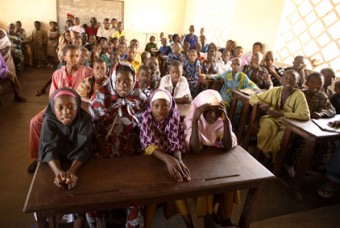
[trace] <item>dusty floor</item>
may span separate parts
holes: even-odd
[[[35,69],[30,71],[26,71],[19,79],[22,85],[21,94],[29,101],[26,103],[13,103],[13,93],[8,93],[0,96],[1,103],[0,108],[0,145],[1,150],[0,155],[0,161],[3,163],[0,166],[0,175],[2,180],[0,183],[0,227],[18,227],[23,228],[32,226],[34,222],[32,214],[24,214],[22,210],[31,179],[33,175],[27,173],[27,168],[31,161],[28,152],[28,131],[30,118],[40,111],[47,103],[47,94],[36,98],[35,91],[45,83],[53,72],[49,69]],[[256,205],[256,211],[253,221],[265,220],[254,224],[252,227],[277,227],[279,219],[266,223],[266,219],[284,215],[312,210],[317,208],[326,207],[333,205],[332,210],[340,211],[340,196],[339,192],[332,198],[328,200],[323,199],[317,195],[317,189],[322,180],[322,177],[307,178],[303,190],[304,198],[304,202],[297,202],[276,182],[272,182],[265,184]],[[159,210],[154,222],[154,227],[184,227],[184,224],[179,216],[175,216],[169,220],[165,220],[160,210]],[[340,218],[339,213],[327,216],[327,225],[324,227],[340,227]],[[318,210],[318,216],[306,213],[305,217],[310,218],[308,222],[315,221],[325,221],[319,219],[324,218],[323,213],[328,213],[323,210]],[[235,221],[238,219],[242,206],[235,206],[233,217]],[[203,227],[202,220],[194,219],[195,227]],[[319,227],[320,223],[312,223],[307,227]],[[241,193],[245,195],[246,191]],[[193,206],[192,213],[194,214]]]

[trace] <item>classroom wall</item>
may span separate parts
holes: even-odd
[[[48,22],[51,20],[56,20],[56,0],[11,0],[9,1],[1,1],[1,8],[0,27],[7,31],[7,25],[12,22],[19,20],[21,21],[23,26],[28,34],[34,29],[34,21],[38,20],[42,22],[43,29],[48,29]]]

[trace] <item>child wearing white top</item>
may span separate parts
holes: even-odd
[[[159,88],[168,90],[174,98],[177,104],[178,103],[187,103],[191,102],[192,99],[189,87],[189,85],[186,78],[182,75],[183,70],[183,66],[181,62],[176,60],[170,61],[169,74],[162,77],[161,79]]]
[[[221,74],[227,71],[231,70],[231,63],[233,63],[229,60],[230,58],[230,51],[226,49],[225,48],[222,54],[221,59],[216,62],[217,69],[217,73],[220,74]]]

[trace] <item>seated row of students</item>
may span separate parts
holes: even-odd
[[[86,142],[79,140],[75,143],[71,143],[75,136],[69,135],[68,127],[75,127],[74,131],[80,131],[79,125],[87,121],[91,124],[85,112],[79,112],[80,106],[80,99],[78,94],[69,89],[61,88],[51,95],[50,103],[46,110],[43,126],[43,132],[47,132],[46,137],[41,138],[39,155],[41,160],[49,163],[56,176],[54,181],[57,186],[66,186],[71,189],[77,182],[76,173],[83,161],[88,155],[75,155],[74,153],[82,151],[93,139],[92,135],[95,134],[98,149],[95,153],[97,157],[109,157],[135,155],[144,150],[146,154],[153,155],[159,158],[165,162],[171,175],[178,181],[190,181],[190,173],[181,159],[181,155],[185,150],[184,142],[175,101],[167,90],[156,90],[150,95],[149,108],[147,109],[147,98],[138,88],[136,81],[134,68],[130,65],[118,64],[113,74],[97,90],[91,102],[90,110],[95,129],[92,131],[86,127]],[[236,144],[236,139],[231,130],[231,126],[224,109],[224,105],[220,96],[216,91],[204,91],[213,99],[208,101],[191,116],[186,123],[187,129],[191,128],[190,124],[194,122],[196,127],[189,131],[194,136],[186,136],[186,146],[195,152],[199,151],[200,146],[195,144],[213,145],[220,140],[218,147],[225,146],[229,149]],[[61,170],[59,163],[62,155],[56,147],[64,141],[71,144],[62,152],[71,152],[64,155],[73,161],[71,168],[66,171]],[[58,74],[71,64],[77,50],[74,46],[67,46],[64,52],[67,65],[54,73],[51,81],[62,80]],[[102,60],[96,60],[93,71],[95,76],[101,76],[105,69],[99,66],[106,66]],[[140,212],[136,214],[139,216],[135,218],[128,216],[130,225],[141,222]],[[188,212],[183,215],[188,227],[192,227],[192,223]],[[211,135],[208,129],[210,123],[214,127],[216,135]],[[201,102],[208,95],[202,94],[193,104]],[[132,212],[141,211],[141,207],[131,207],[127,211]],[[180,203],[184,211],[188,211],[187,206],[184,202]],[[139,133],[142,140],[142,149],[139,145]],[[226,222],[230,222],[230,213],[228,217],[224,216]],[[99,220],[89,218],[92,224]],[[226,198],[232,199],[231,194],[227,194]],[[73,84],[68,84],[65,86],[72,88]],[[55,140],[45,140],[51,137]],[[173,66],[179,68],[178,63]],[[54,118],[47,117],[54,114]],[[88,147],[85,152],[93,148]],[[55,86],[61,85],[55,82]],[[55,90],[51,86],[51,91]],[[200,119],[200,115],[205,116]],[[204,134],[209,132],[209,136]],[[212,221],[207,218],[207,222]]]

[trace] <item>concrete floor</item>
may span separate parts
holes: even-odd
[[[40,97],[35,97],[35,91],[47,81],[53,71],[49,69],[35,69],[30,71],[26,71],[19,79],[22,85],[21,94],[29,101],[26,103],[13,103],[13,93],[8,93],[0,96],[1,103],[0,108],[0,145],[1,150],[0,155],[0,161],[3,163],[0,166],[0,175],[2,180],[0,184],[0,227],[19,228],[32,227],[34,222],[32,214],[24,214],[22,210],[29,187],[32,175],[27,173],[27,168],[31,161],[28,152],[28,137],[29,123],[30,119],[44,107],[48,101],[47,94]],[[314,177],[306,179],[303,190],[304,198],[304,202],[297,202],[276,182],[272,182],[265,184],[256,205],[256,212],[253,220],[262,222],[256,222],[251,227],[276,227],[271,223],[266,223],[267,219],[274,218],[278,216],[287,215],[311,210],[332,205],[340,212],[340,196],[339,192],[332,198],[327,200],[323,199],[317,195],[317,189],[322,180],[322,177]],[[174,216],[169,220],[165,220],[160,209],[154,221],[154,227],[160,228],[161,227],[184,227],[184,224],[179,216]],[[340,215],[327,217],[327,221],[331,226],[324,227],[340,227]],[[193,200],[190,200],[191,209],[196,227],[203,227],[201,219],[197,220],[194,215]],[[233,217],[234,221],[238,220],[243,205],[235,206]],[[306,214],[310,217],[310,221],[317,220],[318,216]],[[319,227],[316,223],[312,223],[307,227]],[[318,214],[322,216],[320,213],[326,213],[321,210]],[[243,190],[242,194],[243,196],[247,193]]]

